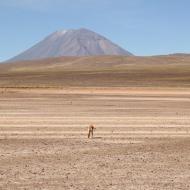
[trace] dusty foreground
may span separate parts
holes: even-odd
[[[81,190],[108,189],[122,190],[135,189],[163,189],[175,189],[190,190],[190,90],[186,89],[165,89],[135,88],[127,89],[117,88],[113,89],[107,88],[86,88],[84,89],[66,89],[54,90],[24,89],[20,90],[16,89],[1,89],[0,100],[0,189],[59,189],[77,189]],[[87,139],[87,128],[89,124],[93,124],[97,127],[94,139]]]

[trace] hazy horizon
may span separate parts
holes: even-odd
[[[86,28],[96,32],[104,36],[134,54],[147,56],[177,53],[190,53],[189,38],[190,27],[188,24],[188,19],[190,15],[189,9],[190,3],[188,0],[177,1],[165,0],[167,1],[161,0],[158,2],[153,2],[150,0],[120,0],[116,1],[112,0],[104,0],[100,1],[90,0],[79,0],[76,2],[72,0],[45,0],[40,2],[37,0],[8,0],[0,2],[0,20],[2,24],[0,39],[1,43],[0,50],[1,54],[0,58],[0,62],[4,61],[16,55],[29,48],[53,32],[64,29],[71,29]]]

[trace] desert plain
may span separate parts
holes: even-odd
[[[115,57],[89,58],[71,58],[60,60],[55,60],[53,65],[52,60],[40,61],[36,65],[30,62],[2,65],[0,75],[0,189],[20,189],[91,190],[161,190],[190,190],[190,79],[190,57],[181,57],[131,58]],[[87,129],[90,124],[95,124],[96,128],[93,139],[87,139]],[[84,68],[83,62],[87,63]]]

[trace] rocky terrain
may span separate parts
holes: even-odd
[[[96,88],[33,89],[29,88],[25,89],[21,89],[11,88],[1,89],[0,100],[0,189],[79,189],[83,190],[106,189],[151,189],[176,190],[180,189],[187,190],[190,188],[190,148],[189,150],[190,142],[190,90],[182,88],[106,88]],[[87,139],[87,129],[90,123],[96,125],[95,135],[93,139]]]

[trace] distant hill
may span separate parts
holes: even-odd
[[[53,57],[70,56],[84,56],[107,55],[132,55],[131,53],[125,50],[104,37],[94,32],[87,29],[79,29],[77,30],[68,30],[58,31],[45,38],[45,39],[33,46],[33,47],[18,55],[9,60],[10,61],[34,60]]]
[[[87,87],[160,87],[186,87],[190,88],[190,56],[159,56],[147,57],[125,56],[88,56],[86,57],[66,57],[50,58],[36,61],[25,61],[0,64],[0,87],[30,87],[34,88],[47,87]]]
[[[190,56],[190,54],[184,53],[176,53],[172,54],[169,54],[169,56]]]

